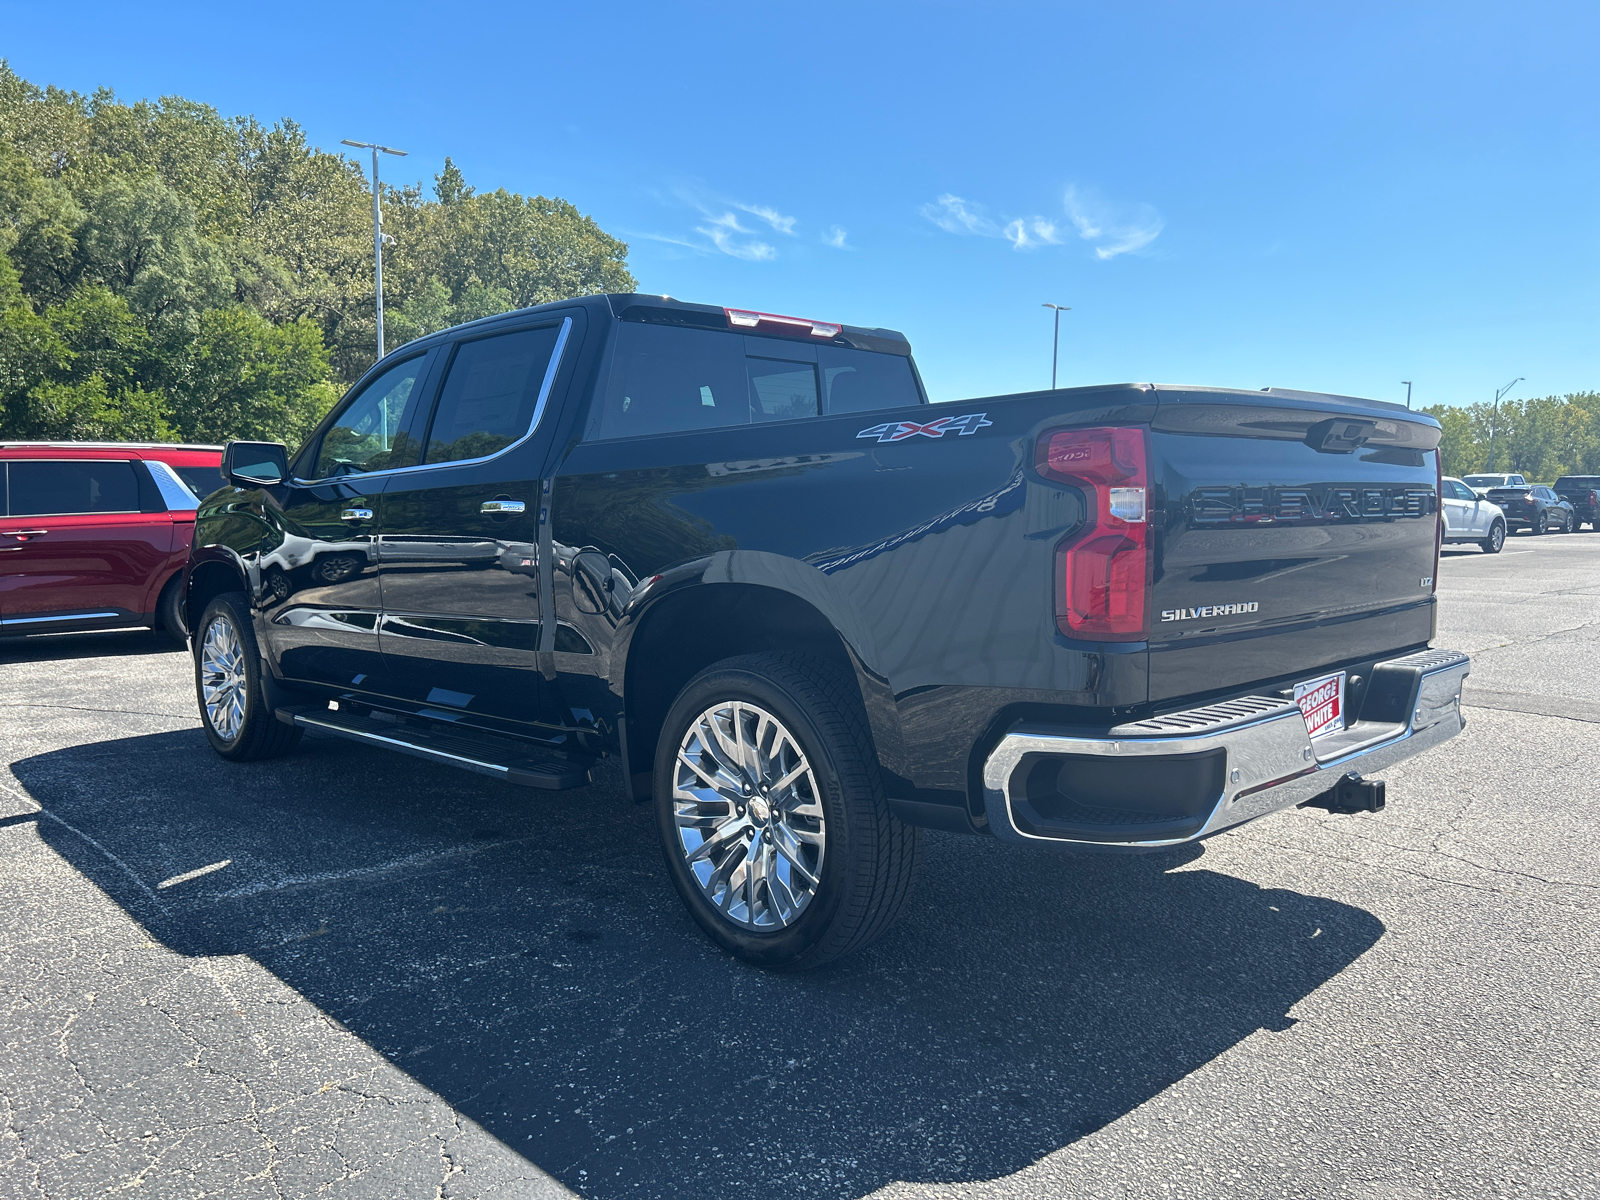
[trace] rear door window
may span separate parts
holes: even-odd
[[[173,465],[172,468],[195,495],[199,499],[203,499],[226,484],[226,479],[221,473],[220,467],[203,466]]]
[[[35,516],[137,512],[141,510],[138,482],[132,463],[124,460],[80,460],[76,461],[13,461],[6,465],[6,511],[9,516]]]
[[[530,432],[561,327],[552,325],[475,339],[458,345],[442,387],[427,438],[426,463],[448,462],[487,457],[522,439]]]

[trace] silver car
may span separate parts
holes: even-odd
[[[1502,476],[1469,476],[1466,481],[1453,477],[1442,477],[1440,502],[1444,520],[1444,544],[1473,542],[1481,546],[1485,553],[1498,553],[1504,544],[1508,527],[1502,509],[1473,490],[1468,484],[1469,480],[1490,478],[1498,479]]]

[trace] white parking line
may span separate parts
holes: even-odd
[[[226,859],[172,877],[157,884],[157,889],[162,890],[223,869],[231,864],[232,859]]]

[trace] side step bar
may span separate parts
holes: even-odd
[[[277,709],[276,718],[283,722],[493,777],[514,784],[548,790],[566,790],[590,783],[589,760],[514,739],[466,731],[323,708],[319,706],[297,706]]]

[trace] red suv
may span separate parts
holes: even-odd
[[[139,626],[161,629],[182,642],[186,636],[181,610],[181,572],[186,561],[198,499],[221,487],[221,447],[116,443],[0,443],[0,636]]]

